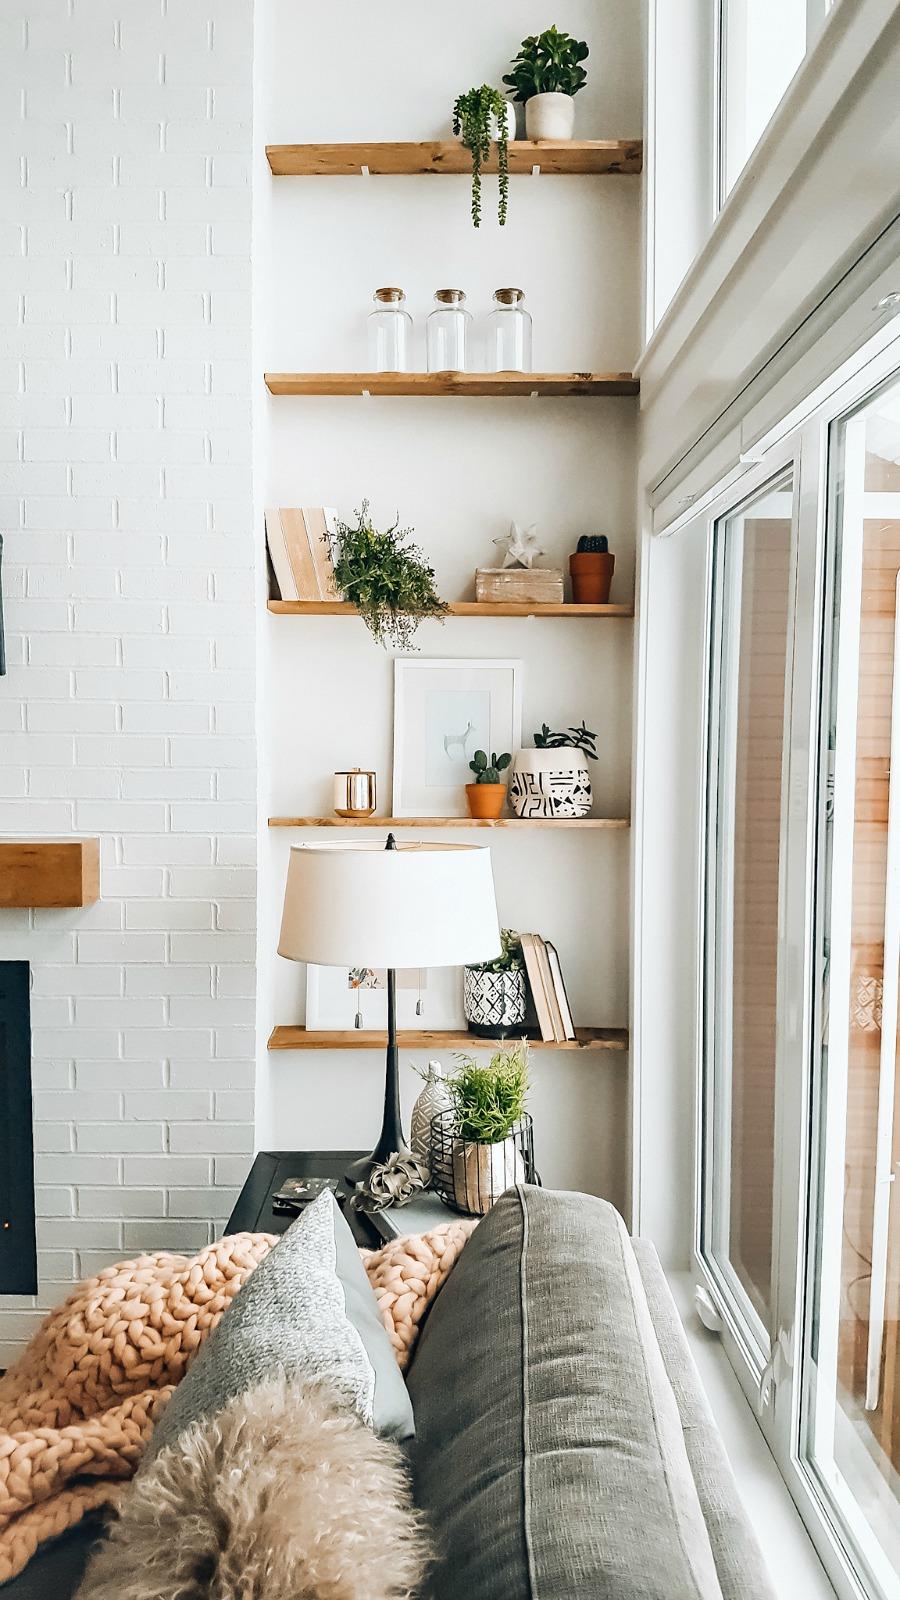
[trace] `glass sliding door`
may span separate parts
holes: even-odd
[[[782,889],[782,850],[789,744],[791,639],[794,585],[793,472],[788,471],[715,523],[713,553],[713,602],[707,828],[704,1096],[700,1254],[729,1312],[757,1386],[769,1361],[773,1334],[773,1245],[775,1220],[776,1093],[779,972],[779,911]]]
[[[818,1142],[814,1150],[807,1335],[801,1415],[801,1457],[851,1562],[868,1592],[886,1597],[900,1596],[900,1204],[894,1179],[900,1167],[900,1096],[897,1091],[898,982],[900,966],[900,383],[896,382],[832,427],[830,446],[830,558],[832,594],[826,642],[832,671],[821,742],[830,768],[821,801],[822,823],[816,899],[819,924],[821,1046],[812,1067]]]

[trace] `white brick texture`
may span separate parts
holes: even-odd
[[[0,1298],[0,1367],[9,1361],[71,1280],[140,1249],[192,1250],[220,1232],[251,1159],[254,1068],[255,844],[254,638],[250,330],[252,0],[8,0],[0,39],[0,215],[0,501],[9,674],[0,681],[0,833],[98,833],[102,841],[102,903],[83,911],[0,913],[0,958],[32,962],[33,1067],[40,1292],[36,1299]]]

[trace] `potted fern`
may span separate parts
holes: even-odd
[[[506,1189],[533,1176],[531,1157],[531,1124],[525,1108],[528,1091],[528,1043],[524,1039],[497,1051],[486,1066],[469,1057],[461,1057],[456,1072],[447,1080],[453,1108],[434,1119],[440,1126],[432,1143],[440,1152],[449,1129],[451,1158],[450,1169],[451,1193],[445,1195],[458,1207],[476,1215],[484,1215]],[[438,1161],[438,1180],[440,1184],[442,1169]]]
[[[480,228],[482,213],[482,171],[489,158],[492,143],[496,142],[498,150],[499,188],[498,217],[500,227],[505,225],[508,211],[508,141],[515,136],[515,109],[499,90],[485,84],[458,95],[453,108],[453,132],[470,152],[472,161],[472,187],[471,210],[474,227]]]
[[[334,580],[346,600],[354,604],[375,639],[384,647],[412,650],[419,622],[427,618],[444,619],[448,609],[436,593],[433,570],[426,562],[420,549],[410,542],[411,529],[400,529],[397,521],[386,531],[378,531],[371,518],[368,499],[363,501],[352,524],[338,518],[332,545]]]
[[[563,141],[572,139],[574,128],[574,96],[584,87],[587,75],[582,63],[589,55],[588,45],[553,26],[542,33],[525,39],[512,65],[512,71],[503,77],[503,83],[514,91],[513,99],[525,103],[526,133],[529,140]]]

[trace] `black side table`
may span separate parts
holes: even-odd
[[[297,1214],[272,1211],[272,1197],[288,1178],[330,1177],[340,1180],[336,1197],[358,1243],[365,1247],[378,1248],[384,1241],[368,1216],[349,1206],[351,1189],[344,1176],[349,1164],[366,1153],[359,1151],[266,1151],[257,1154],[227,1225],[227,1233],[246,1232],[283,1233]]]

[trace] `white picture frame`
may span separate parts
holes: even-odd
[[[312,1030],[344,1031],[355,1029],[359,1016],[361,1029],[368,1031],[387,1030],[387,999],[384,970],[371,970],[372,982],[356,983],[351,977],[351,968],[309,965],[306,974],[306,1029]],[[404,970],[397,973],[397,1027],[402,1030],[455,1031],[464,1030],[462,969],[458,967]],[[421,1001],[421,1014],[416,1008]]]
[[[521,745],[523,662],[517,659],[419,658],[400,657],[394,661],[394,716],[392,814],[398,817],[448,818],[468,816],[465,785],[474,779],[468,765],[476,749],[516,754]]]

